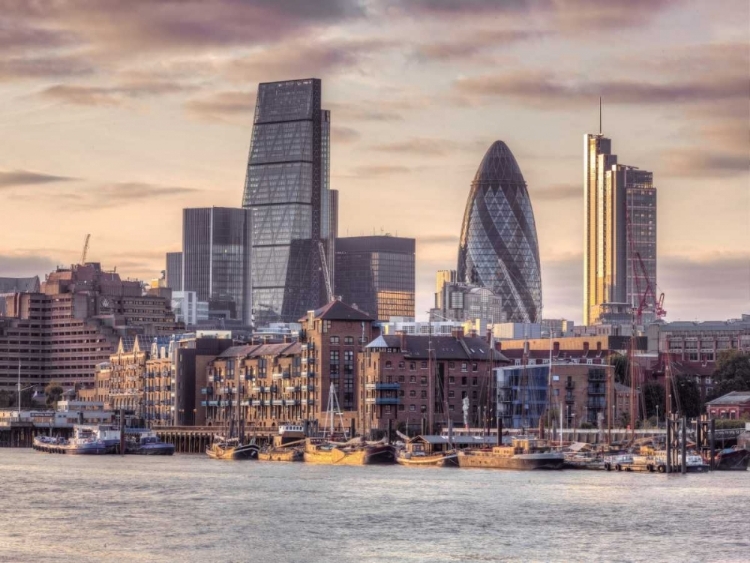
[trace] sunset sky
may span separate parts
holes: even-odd
[[[535,214],[541,253],[545,317],[582,318],[583,174],[583,133],[598,131],[598,98],[604,97],[603,133],[611,138],[620,162],[653,171],[658,194],[658,281],[670,320],[723,319],[750,312],[750,2],[740,1],[612,0],[597,3],[571,0],[388,0],[367,2],[288,0],[150,1],[146,0],[50,1],[0,0],[0,276],[41,274],[79,259],[85,234],[92,233],[89,258],[131,277],[153,279],[164,267],[164,252],[180,249],[182,207],[240,206],[257,83],[314,76],[323,80],[323,107],[331,110],[333,131],[331,187],[340,191],[340,235],[388,233],[417,238],[417,315],[432,306],[435,270],[455,268],[461,221],[472,177],[492,140],[504,140],[515,155],[527,182]]]

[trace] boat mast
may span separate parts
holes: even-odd
[[[20,423],[21,417],[21,360],[19,356],[18,365],[18,379],[17,383],[18,403],[18,420]]]

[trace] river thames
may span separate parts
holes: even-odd
[[[169,457],[112,456],[90,457],[48,455],[28,450],[1,449],[2,507],[0,514],[0,560],[11,562],[86,562],[90,561],[183,562],[350,562],[629,561],[750,561],[750,472],[728,472],[680,476],[576,471],[528,472],[387,466],[347,467],[259,462],[220,462],[194,454]]]

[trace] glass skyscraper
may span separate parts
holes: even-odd
[[[525,181],[513,154],[504,142],[496,140],[487,151],[473,180],[464,216],[460,239],[457,274],[458,281],[490,289],[502,299],[506,322],[537,322],[541,320],[542,302],[542,291],[539,253],[534,216]]]
[[[308,310],[317,308],[328,301],[326,288],[323,261],[330,267],[332,257],[329,177],[330,145],[330,112],[321,109],[321,80],[306,79],[259,84],[242,207],[252,209],[253,237],[252,298],[256,325],[262,325],[272,322],[297,322]]]
[[[198,301],[209,302],[209,316],[242,321],[246,325],[252,324],[250,283],[251,231],[251,214],[247,209],[214,207],[183,209],[182,290],[196,293]]]
[[[339,237],[336,241],[336,294],[340,296],[345,303],[356,306],[377,320],[387,321],[394,316],[415,317],[415,239],[386,236]]]
[[[646,286],[645,278],[637,285],[635,277],[636,270],[640,278],[644,277],[644,270],[655,289],[656,277],[656,190],[653,186],[653,176],[651,172],[617,163],[617,156],[611,153],[611,140],[600,134],[586,134],[584,138],[584,222],[585,226],[584,255],[584,325],[594,324],[600,321],[600,315],[608,311],[606,305],[625,305],[637,308]],[[651,294],[646,303],[646,309],[653,313],[654,300]],[[654,317],[648,314],[643,319],[648,322]]]
[[[182,252],[170,252],[166,254],[166,268],[165,272],[166,278],[166,285],[174,291],[182,291]]]

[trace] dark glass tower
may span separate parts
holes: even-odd
[[[473,180],[464,216],[460,239],[457,276],[459,281],[488,288],[501,297],[507,322],[537,322],[541,320],[542,297],[541,274],[537,237],[533,212],[525,181],[513,154],[504,142],[496,140],[487,151]]]
[[[321,80],[306,79],[259,84],[243,202],[243,207],[253,209],[253,253],[252,286],[255,321],[259,325],[275,322],[295,322],[309,310],[317,308],[328,301],[323,262],[328,266],[332,259],[329,230],[331,226],[329,184],[330,135],[330,113],[321,109]]]
[[[250,259],[251,217],[250,211],[245,209],[212,207],[183,209],[182,290],[196,292],[198,301],[207,301],[209,305],[209,315],[242,321],[246,325],[251,324]]]
[[[182,252],[170,252],[166,254],[166,285],[174,291],[182,291]]]
[[[393,316],[415,317],[415,239],[386,236],[341,237],[336,240],[336,294],[340,296],[345,303],[355,305],[360,309],[378,320],[388,320]]]

